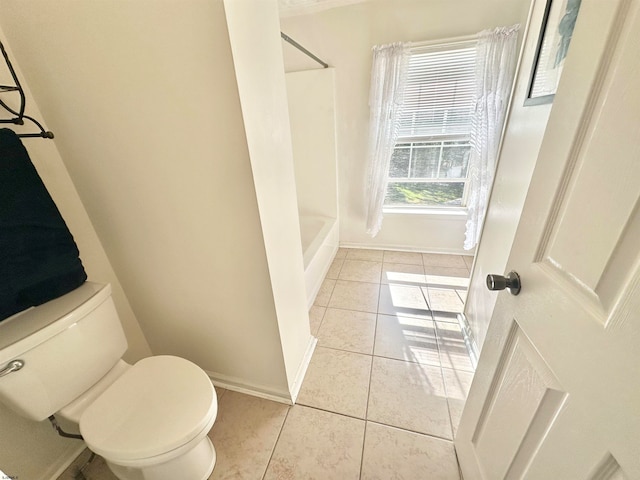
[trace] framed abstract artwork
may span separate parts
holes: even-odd
[[[527,96],[524,106],[551,103],[555,95],[571,40],[579,9],[581,0],[547,0],[542,24],[535,55]]]

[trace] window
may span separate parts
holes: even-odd
[[[471,122],[474,105],[475,71],[476,50],[474,41],[454,45],[449,44],[415,49],[410,55],[401,116],[399,120],[399,134],[390,163],[385,201],[386,206],[456,207],[465,205],[468,165],[471,148],[470,142]]]

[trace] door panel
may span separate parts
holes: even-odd
[[[500,359],[473,436],[473,442],[484,478],[511,478],[528,463],[531,451],[539,444],[566,398],[566,394],[553,374],[514,320],[512,324],[510,333]],[[502,452],[498,460],[483,465],[482,459],[491,457],[496,450]],[[512,418],[508,429],[504,428],[503,418]]]
[[[509,260],[509,268],[521,274],[522,290],[519,296],[500,293],[455,443],[466,480],[531,479],[640,479],[640,200],[640,88],[640,0],[583,0],[569,53]]]
[[[614,304],[610,294],[619,287],[623,276],[614,275],[604,279],[604,273],[626,232],[640,199],[640,185],[637,181],[640,176],[640,145],[638,141],[640,134],[640,99],[631,92],[637,89],[640,75],[637,64],[619,60],[621,56],[637,53],[639,45],[631,39],[621,39],[614,33],[608,41],[622,43],[613,58],[605,58],[600,70],[604,78],[595,80],[603,85],[594,86],[604,92],[597,99],[590,116],[591,120],[578,135],[570,153],[563,181],[566,185],[559,189],[555,204],[561,206],[557,214],[551,216],[545,228],[538,261],[543,261],[573,282],[573,287],[602,308],[603,313],[609,313]],[[605,195],[604,201],[597,200],[597,195]],[[609,296],[603,299],[602,292],[609,292]],[[615,44],[608,47],[615,50]]]

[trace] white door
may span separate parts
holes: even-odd
[[[582,0],[579,17],[507,268],[519,272],[523,289],[517,297],[501,291],[499,297],[455,442],[465,480],[533,479],[548,480],[625,480],[640,479],[640,0]]]

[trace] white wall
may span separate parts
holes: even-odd
[[[341,244],[380,247],[413,249],[441,252],[462,253],[466,218],[462,216],[421,216],[402,214],[386,214],[382,230],[374,240],[365,233],[366,205],[365,201],[366,157],[369,112],[368,107],[372,46],[400,41],[418,41],[443,39],[476,33],[487,28],[525,22],[529,0],[407,0],[373,0],[365,2],[306,15],[282,18],[282,28],[284,32],[336,69],[336,105],[340,211],[340,230]],[[283,41],[286,71],[306,70],[320,66]]]
[[[63,217],[78,246],[84,266],[90,280],[112,284],[113,297],[130,346],[124,358],[131,363],[152,354],[126,296],[66,169],[57,148],[57,140],[33,139],[22,139],[31,159]],[[85,446],[77,440],[60,438],[53,430],[48,421],[38,423],[20,418],[0,404],[0,470],[12,477],[37,480],[51,478]],[[15,56],[4,32],[0,28],[0,36],[27,96],[27,114],[41,121],[43,116],[33,98],[20,68],[20,62]],[[37,132],[37,128],[28,122],[24,127],[11,126],[15,131],[27,133]],[[14,102],[12,94],[4,94],[3,101]],[[1,118],[10,118],[4,111],[0,110]],[[2,83],[7,84],[8,80],[2,77]],[[52,128],[55,135],[59,132]]]
[[[265,212],[260,198],[274,189],[275,179],[282,172],[274,145],[254,164],[255,147],[272,141],[286,143],[289,129],[280,113],[262,123],[268,132],[256,133],[256,125],[245,122],[236,76],[223,0],[164,1],[144,0],[120,0],[109,2],[81,2],[69,0],[55,2],[39,1],[6,4],[0,22],[49,125],[57,133],[57,145],[154,353],[185,356],[204,368],[218,383],[290,399],[290,358],[307,346],[283,347],[280,315],[297,340],[304,335],[303,318],[297,317],[296,288],[291,288],[291,304],[281,304],[283,284],[271,282],[298,267],[298,257],[295,252],[276,261],[269,241],[278,225],[262,225],[272,206]],[[275,89],[272,69],[281,71],[281,96],[285,92],[282,60],[262,71],[266,89]],[[268,41],[253,43],[254,55],[273,58]],[[273,200],[278,204],[295,211],[295,196],[282,194]],[[255,114],[280,106],[279,97],[272,97],[273,104],[255,105]],[[258,179],[266,177],[273,181],[257,192]],[[266,172],[268,159],[275,161],[273,171]]]
[[[534,0],[528,35],[525,39],[511,107],[507,119],[507,125],[499,158],[493,188],[477,253],[465,308],[465,315],[473,333],[478,349],[482,347],[497,298],[498,292],[488,291],[485,282],[487,274],[506,274],[507,262],[545,129],[551,108],[551,104],[532,106],[522,105],[526,96],[545,4],[545,0]]]
[[[315,342],[310,333],[299,226],[292,144],[282,52],[280,44],[278,10],[276,0],[262,0],[258,2],[240,2],[236,0],[225,0],[224,4],[249,152],[267,262],[288,386],[292,397],[296,396]]]
[[[337,169],[336,160],[335,71],[331,68],[286,73],[286,77],[289,111],[291,122],[298,207],[300,215],[321,216],[338,219]]]

